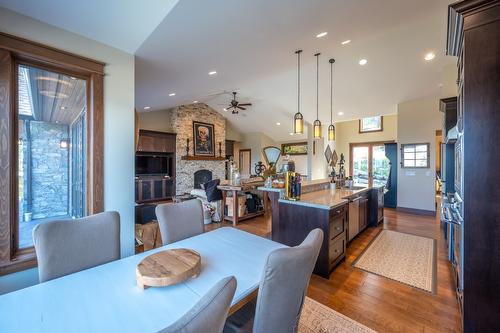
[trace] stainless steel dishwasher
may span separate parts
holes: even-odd
[[[352,240],[358,233],[359,231],[359,224],[360,226],[359,220],[360,216],[359,215],[359,209],[360,201],[362,197],[358,195],[358,197],[351,199],[349,199],[349,214],[348,237],[348,241]]]

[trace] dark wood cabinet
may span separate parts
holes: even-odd
[[[463,222],[456,232],[454,251],[458,257],[454,266],[457,279],[457,294],[463,314],[463,332],[500,332],[500,286],[500,205],[497,201],[500,197],[500,176],[498,169],[500,160],[500,0],[468,0],[449,5],[447,54],[458,57],[458,81],[457,124],[460,134],[455,146],[456,157],[455,170],[456,177],[454,187],[463,200],[462,209]]]
[[[155,132],[155,131],[140,130],[137,151],[142,152],[171,153],[175,153],[176,149],[176,134],[172,133]]]

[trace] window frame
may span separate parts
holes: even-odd
[[[430,168],[430,143],[404,143],[406,144],[401,144],[400,149],[400,155],[401,159],[400,164],[401,168],[408,169],[426,169]],[[404,163],[405,160],[410,160],[404,158],[404,148],[410,146],[414,146],[415,148],[415,154],[416,152],[416,146],[420,146],[418,145],[425,145],[427,148],[426,166],[405,166]],[[413,161],[421,160],[422,159],[418,159],[414,158]]]
[[[0,276],[34,267],[37,265],[34,247],[18,249],[19,234],[18,213],[18,184],[17,180],[18,164],[18,157],[17,138],[18,134],[17,89],[17,71],[19,65],[27,65],[61,73],[86,80],[87,106],[87,169],[86,173],[87,183],[86,193],[87,197],[86,210],[89,215],[102,212],[104,208],[103,195],[103,146],[104,142],[103,113],[104,97],[103,93],[104,63],[83,57],[14,36],[0,32],[0,177],[5,180],[0,182],[0,239]]]
[[[380,128],[379,128],[372,130],[363,130],[362,127],[362,121],[364,118],[359,119],[359,125],[358,130],[359,134],[364,134],[368,133],[381,132],[383,131],[383,116],[373,116],[371,117],[364,117],[367,118],[371,118],[380,117]]]

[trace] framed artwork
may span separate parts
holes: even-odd
[[[283,155],[307,155],[308,153],[308,146],[307,142],[298,142],[296,143],[288,143],[282,144],[282,151]]]
[[[194,152],[194,156],[208,156],[215,157],[214,136],[214,125],[212,124],[205,123],[193,121],[193,130],[194,146],[193,148]]]
[[[359,133],[367,133],[374,132],[383,131],[383,117],[381,116],[376,116],[374,117],[370,117],[359,119]]]

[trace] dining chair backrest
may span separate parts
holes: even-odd
[[[313,229],[302,243],[296,247],[276,249],[269,254],[260,282],[253,326],[253,333],[265,332],[282,333],[296,332],[299,318],[308,284],[318,256],[323,240],[323,231],[319,229]]]
[[[169,244],[184,239],[204,233],[203,213],[201,201],[197,199],[194,199],[174,204],[161,204],[157,206],[155,210],[159,225],[160,232],[163,244],[164,245]]]
[[[194,307],[173,324],[165,329],[160,331],[162,333],[196,333],[200,332],[209,333],[221,333],[223,329],[236,288],[237,283],[235,278],[233,276],[222,279],[215,285],[196,303]]]
[[[38,224],[33,230],[33,240],[38,263],[39,281],[43,282],[99,265],[120,259],[120,217],[117,212],[111,211],[76,219],[60,220]]]

